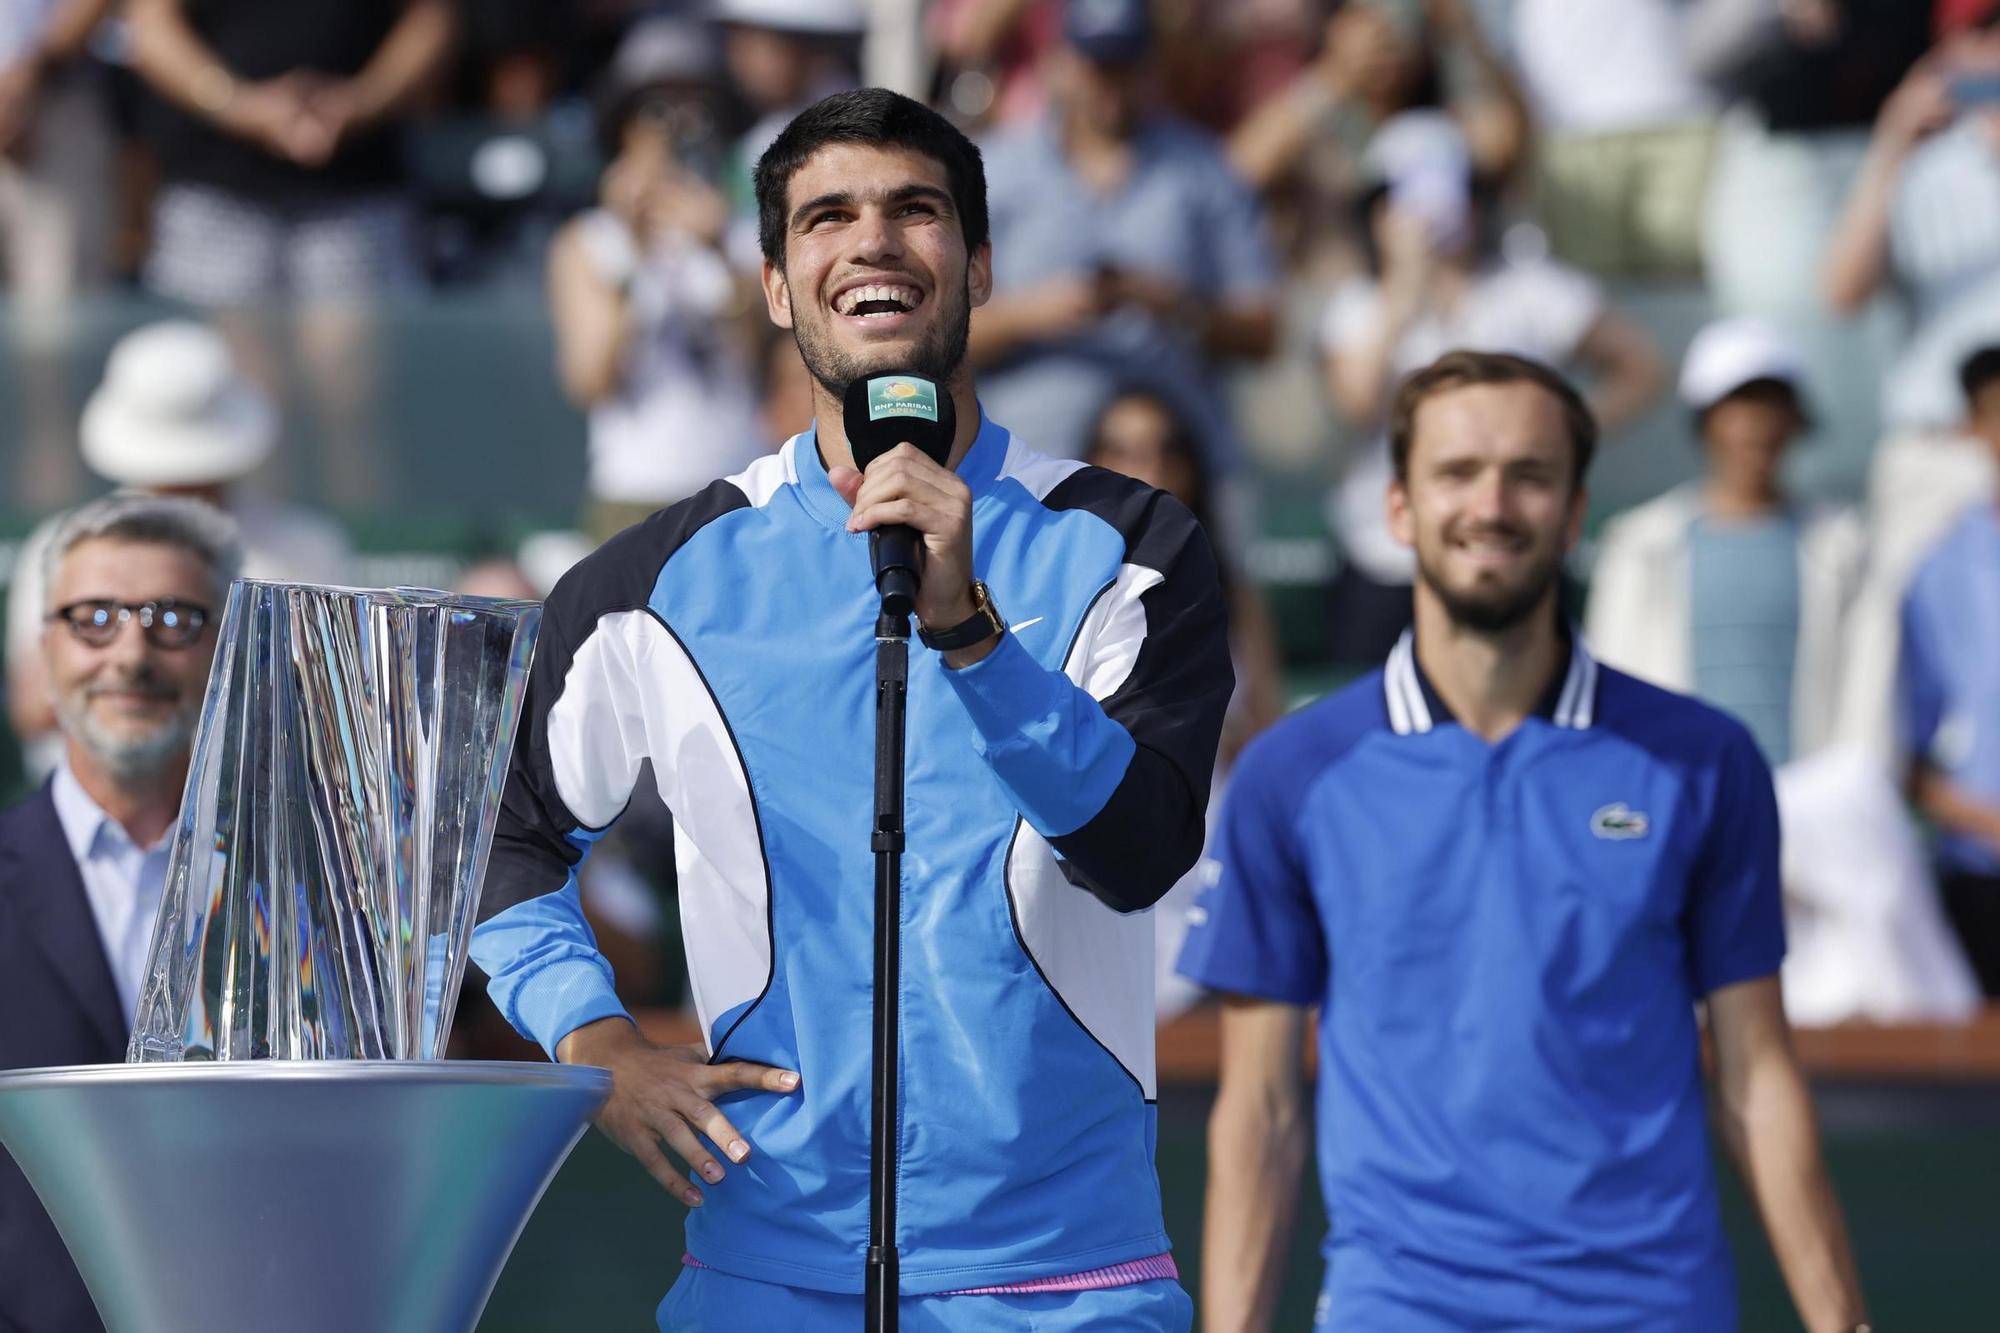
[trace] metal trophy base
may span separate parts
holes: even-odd
[[[0,1139],[35,1187],[73,1257],[110,1333],[470,1333],[534,1205],[610,1090],[610,1074],[595,1068],[496,1062],[266,1061],[81,1066],[0,1073]]]

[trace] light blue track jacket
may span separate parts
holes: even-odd
[[[903,895],[898,1230],[903,1291],[922,1294],[1080,1271],[1167,1250],[1154,1167],[1153,925],[1146,910],[1198,857],[1210,770],[1232,681],[1217,564],[1197,523],[1173,498],[1118,475],[1034,454],[986,420],[958,470],[973,491],[975,567],[1012,628],[985,659],[958,672],[912,641]],[[549,598],[472,949],[503,1014],[548,1050],[581,1024],[624,1012],[579,908],[576,867],[625,806],[647,758],[672,817],[692,998],[711,1054],[799,1069],[798,1093],[732,1095],[723,1108],[756,1149],[688,1216],[688,1249],[701,1262],[744,1277],[832,1291],[861,1290],[868,1212],[874,863],[871,849],[876,607],[868,556],[808,431],[765,460],[630,529],[570,572]]]

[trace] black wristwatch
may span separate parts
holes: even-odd
[[[1005,632],[1005,625],[993,603],[984,581],[974,579],[971,585],[975,609],[971,616],[954,626],[934,631],[918,622],[918,635],[923,645],[940,652],[956,651],[974,646]]]

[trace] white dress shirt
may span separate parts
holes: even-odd
[[[53,778],[52,798],[69,847],[76,862],[124,1012],[132,1019],[148,958],[153,926],[163,894],[171,830],[149,849],[136,846],[123,827],[87,794],[65,762],[58,765]]]

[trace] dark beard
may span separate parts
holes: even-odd
[[[874,365],[840,351],[825,334],[825,325],[795,319],[795,339],[809,374],[837,400],[843,400],[849,385],[856,380],[888,372],[901,372],[933,381],[942,388],[951,381],[965,361],[968,345],[970,312],[969,289],[960,288],[957,310],[946,309],[909,356]]]
[[[1482,635],[1496,635],[1519,626],[1538,610],[1560,577],[1562,555],[1556,551],[1544,564],[1530,571],[1518,585],[1470,592],[1451,588],[1428,568],[1420,552],[1417,561],[1419,579],[1434,592],[1453,624]]]

